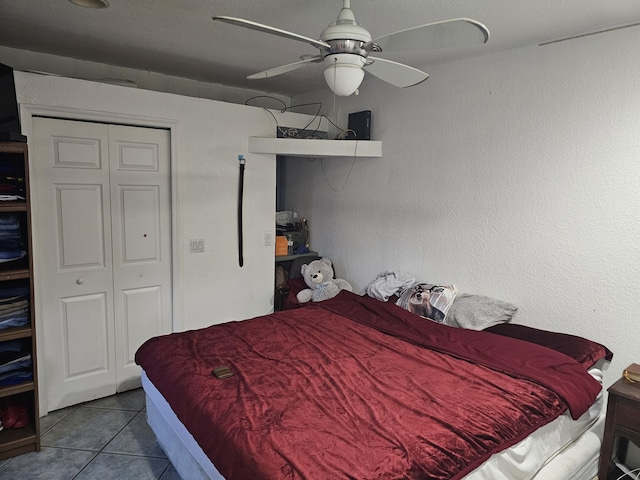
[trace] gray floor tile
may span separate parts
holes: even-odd
[[[36,480],[68,480],[73,478],[95,457],[96,453],[78,450],[51,448],[44,447],[40,452],[32,452],[12,458],[7,463],[0,467],[0,478],[5,479]]]
[[[73,406],[50,412],[45,416],[40,419],[40,426],[42,434],[46,433],[47,431],[72,412],[78,408],[77,406]]]
[[[169,464],[169,461],[165,459],[107,454],[108,453],[100,453],[76,478],[76,480],[123,480],[127,479],[136,480],[158,480]]]
[[[103,450],[106,453],[116,453],[143,456],[166,458],[164,452],[157,442],[155,435],[148,424],[145,413],[139,413]]]
[[[80,407],[68,415],[42,436],[42,446],[49,446],[73,448],[95,451],[101,450],[137,413],[130,411]]]
[[[145,406],[145,395],[142,388],[138,388],[107,397],[88,402],[82,405],[84,407],[89,407],[106,408],[126,410],[132,410],[138,412],[142,410]]]
[[[95,401],[51,412],[41,419],[42,443],[42,452],[32,452],[9,459],[0,461],[0,479],[23,480],[107,480],[111,479],[124,480],[182,480],[174,469],[157,443],[154,435],[147,423],[144,393],[141,388]]]

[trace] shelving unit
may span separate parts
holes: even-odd
[[[302,254],[293,255],[281,256],[275,256],[275,259],[276,263],[281,262],[291,261],[300,258],[310,257],[314,257],[318,256],[318,253],[314,251],[310,251],[310,252]]]
[[[24,340],[29,345],[32,362],[32,379],[15,384],[0,385],[0,407],[8,402],[26,405],[29,421],[23,428],[5,428],[0,431],[0,460],[32,451],[40,451],[40,431],[38,403],[35,318],[33,307],[34,292],[32,275],[31,220],[29,201],[28,151],[26,143],[0,142],[0,164],[14,163],[24,169],[25,201],[0,201],[0,217],[15,213],[19,217],[22,235],[27,255],[20,259],[0,263],[0,293],[9,283],[28,287],[29,292],[28,321],[27,326],[0,328],[0,344],[17,340]]]
[[[283,138],[249,137],[249,141],[248,145],[250,153],[265,153],[274,154],[292,157],[382,157],[382,144],[380,141],[362,140],[332,140],[310,139]]]

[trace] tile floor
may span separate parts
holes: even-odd
[[[156,442],[155,437],[146,421],[144,392],[141,388],[52,412],[41,419],[41,450],[0,461],[0,479],[34,480],[181,480]]]
[[[144,391],[137,389],[52,412],[41,419],[42,448],[40,452],[33,452],[9,459],[0,461],[0,480],[177,480],[181,480],[157,443],[154,435],[146,421]],[[617,469],[609,475],[609,480],[616,480],[622,472]]]

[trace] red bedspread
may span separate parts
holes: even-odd
[[[601,387],[574,359],[527,342],[487,333],[457,329],[427,321],[396,307],[344,291],[336,298],[300,308],[240,322],[230,322],[203,329],[152,338],[139,349],[135,358],[213,463],[227,479],[400,479],[458,479],[478,466],[493,453],[516,443],[569,408],[576,419],[594,400]],[[228,366],[236,375],[217,380],[210,372],[217,366]]]

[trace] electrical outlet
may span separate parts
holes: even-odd
[[[190,252],[193,253],[199,253],[204,252],[204,239],[191,239],[190,242]]]
[[[267,246],[273,246],[274,244],[274,236],[273,232],[265,232],[264,235],[264,245]]]

